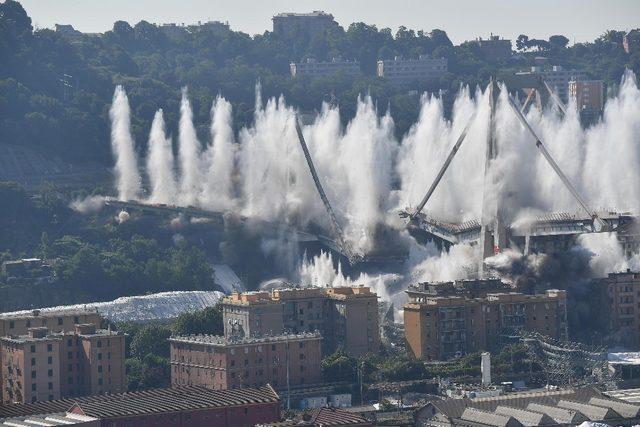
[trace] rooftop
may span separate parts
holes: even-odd
[[[229,337],[213,335],[198,335],[178,336],[170,338],[171,342],[194,344],[199,344],[217,346],[227,346],[251,344],[270,343],[288,341],[293,341],[317,339],[322,339],[322,335],[318,332],[306,332],[297,334],[286,334],[270,336],[254,337],[237,337],[231,336]]]
[[[527,425],[548,425],[549,417],[559,424],[579,424],[584,421],[619,420],[623,418],[636,419],[640,410],[640,406],[609,397],[593,387],[585,387],[509,394],[475,399],[449,399],[431,402],[426,405],[432,405],[437,411],[454,420],[464,420],[469,418],[472,410],[477,417],[474,421],[487,425],[503,425],[507,422],[512,425],[522,424]],[[453,423],[456,425],[465,423]]]
[[[98,419],[93,417],[72,413],[63,413],[46,414],[38,416],[23,416],[4,419],[0,421],[0,426],[24,427],[43,426],[64,426],[82,424],[92,421],[98,421]]]
[[[312,11],[314,12],[304,13],[284,12],[276,15],[272,18],[280,18],[301,17],[318,17],[329,18],[333,19],[334,18],[332,14],[327,13],[323,11]]]
[[[45,414],[68,411],[72,406],[77,405],[85,415],[98,418],[112,418],[204,409],[218,407],[237,406],[249,404],[272,403],[278,403],[280,398],[269,384],[263,387],[228,390],[213,390],[196,386],[156,389],[144,391],[63,399],[25,404],[5,405],[0,405],[0,418]]]
[[[322,408],[314,409],[308,412],[304,415],[299,415],[293,419],[280,422],[258,425],[262,427],[280,427],[297,426],[301,427],[322,426],[336,426],[345,425],[354,426],[358,425],[367,426],[371,425],[367,419],[355,413],[342,409],[330,407],[324,407]]]

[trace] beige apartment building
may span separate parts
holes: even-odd
[[[628,270],[620,273],[610,273],[607,277],[601,281],[607,292],[609,305],[608,309],[609,313],[610,331],[623,331],[630,344],[635,345],[640,344],[640,272]]]
[[[495,350],[514,337],[518,330],[534,331],[561,340],[567,339],[566,292],[561,290],[548,290],[544,294],[530,295],[513,292],[487,292],[477,297],[471,297],[446,293],[442,295],[424,292],[412,287],[408,292],[410,300],[404,307],[405,336],[409,347],[417,358],[431,360],[444,360],[469,353],[486,350]]]
[[[170,339],[171,351],[171,386],[199,385],[218,390],[253,387],[269,384],[278,389],[319,383],[321,379],[321,347],[322,335],[314,333],[286,334],[260,338],[231,338],[204,335],[176,337]]]
[[[323,337],[323,353],[330,354],[339,347],[356,356],[371,352],[376,353],[380,347],[380,338],[377,295],[367,287],[340,287],[330,288],[305,287],[299,288],[276,289],[271,292],[261,291],[257,292],[235,293],[222,300],[225,332],[225,336],[261,337],[286,333],[297,333],[319,331]]]
[[[32,402],[78,396],[125,392],[125,341],[125,334],[106,330],[100,330],[93,324],[78,324],[73,332],[51,332],[45,327],[29,328],[27,335],[0,337],[0,352],[2,364],[2,400],[4,404]]]

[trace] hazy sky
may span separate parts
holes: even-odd
[[[155,23],[177,22],[192,23],[209,20],[228,21],[232,29],[254,34],[271,28],[271,17],[278,12],[304,12],[322,10],[332,13],[341,26],[346,28],[351,22],[362,21],[395,30],[401,25],[417,30],[444,29],[455,44],[492,33],[513,39],[523,33],[531,37],[546,38],[553,34],[563,34],[573,41],[590,41],[608,29],[626,30],[640,26],[640,0],[397,0],[147,0],[20,0],[35,24],[40,27],[52,27],[54,23],[71,24],[82,32],[103,32],[111,28],[114,21],[121,19],[134,24],[142,19]]]

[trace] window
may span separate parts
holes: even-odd
[[[102,342],[103,341],[99,340],[97,342],[97,347],[100,348],[102,347]]]
[[[68,364],[67,370],[69,371],[67,372],[72,372],[73,370],[73,366],[72,364]]]
[[[97,355],[97,359],[100,360],[102,360],[102,353],[98,353]]]
[[[32,383],[31,385],[31,389],[34,393],[37,389],[36,388],[36,383]]]
[[[98,379],[98,384],[101,385],[103,385],[103,379],[101,378]]]
[[[32,352],[30,353],[35,353],[36,351],[36,347],[35,345],[31,345],[30,351]]]
[[[300,342],[299,344],[299,348],[301,349],[304,348],[304,342]]]
[[[15,323],[14,321],[10,321],[9,324],[9,328],[12,329],[15,327]]]
[[[73,379],[72,377],[68,377],[67,381],[69,385],[72,385],[73,383]]]
[[[97,368],[98,373],[102,373],[103,372],[103,368],[100,364]]]
[[[274,344],[271,345],[271,350],[274,351],[276,350],[276,345]]]
[[[107,354],[107,359],[110,360],[111,358],[111,354],[109,351]]]
[[[53,361],[52,358],[52,356],[49,356],[48,359],[48,364],[51,365]]]
[[[53,377],[53,371],[54,370],[50,369],[48,371],[48,377]]]
[[[53,383],[51,382],[48,383],[48,388],[49,390],[53,390]]]
[[[73,345],[73,341],[72,339],[68,339],[67,342],[67,346],[70,347]]]
[[[29,320],[26,321],[26,326],[27,328],[31,327],[31,321]]]
[[[36,364],[36,358],[32,358],[31,361],[31,366],[35,366]]]
[[[31,373],[31,377],[32,379],[36,379],[36,371],[32,371]]]
[[[47,350],[48,352],[52,352],[52,344],[47,344]]]
[[[73,357],[73,352],[69,351],[67,354],[68,359],[72,359]]]
[[[63,325],[63,318],[59,317],[57,320],[58,324],[59,325]]]

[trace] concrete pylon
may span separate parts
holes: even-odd
[[[485,276],[484,265],[484,260],[494,255],[504,249],[507,243],[507,232],[502,213],[502,198],[500,194],[491,194],[496,183],[496,177],[491,173],[493,164],[498,155],[498,149],[496,131],[496,120],[495,116],[498,97],[498,88],[494,77],[491,77],[489,85],[489,106],[490,110],[489,119],[489,127],[486,144],[482,211],[481,224],[481,231],[479,244],[482,255],[480,260],[479,271],[481,277]]]

